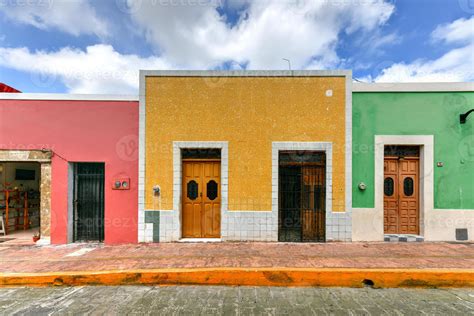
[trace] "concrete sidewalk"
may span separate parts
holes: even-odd
[[[35,285],[64,284],[124,284],[221,284],[244,285],[322,285],[333,282],[345,286],[361,285],[364,278],[369,285],[375,278],[380,286],[389,286],[399,284],[407,286],[474,286],[474,244],[430,243],[340,243],[314,244],[306,243],[178,243],[144,244],[110,246],[79,244],[40,247],[0,246],[0,284],[6,285],[19,284],[29,285],[28,280],[13,279],[15,283],[11,283],[13,277],[28,277],[31,281],[36,276],[41,276]],[[457,275],[451,280],[458,280],[456,284],[449,281],[450,275]],[[345,283],[340,278],[345,275],[350,280]],[[436,284],[431,280],[440,280]],[[93,276],[89,280],[86,275]]]

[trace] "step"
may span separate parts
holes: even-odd
[[[422,242],[424,241],[424,237],[419,235],[405,234],[385,234],[384,237],[384,241],[387,242]]]

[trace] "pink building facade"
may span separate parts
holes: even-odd
[[[40,243],[62,244],[80,241],[99,241],[107,244],[136,243],[138,232],[138,102],[136,96],[0,94],[0,180],[0,196],[8,194],[9,218],[10,233],[34,228],[34,207],[38,208],[39,221],[37,230],[41,235]],[[7,206],[0,202],[0,209],[5,213]]]

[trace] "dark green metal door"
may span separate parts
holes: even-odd
[[[74,166],[74,214],[73,218],[74,222],[74,241],[103,241],[104,237],[104,175],[105,171],[104,163],[76,163]]]

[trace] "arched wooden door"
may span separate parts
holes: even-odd
[[[221,189],[220,182],[220,161],[206,160],[185,160],[183,164],[182,199],[182,238],[220,238]]]

